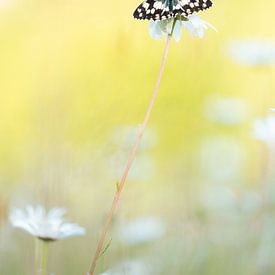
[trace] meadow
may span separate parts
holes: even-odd
[[[199,14],[219,31],[207,30],[203,39],[193,38],[185,30],[179,42],[172,41],[164,74],[153,111],[106,239],[109,246],[99,260],[96,274],[119,275],[275,275],[275,170],[275,115],[270,108],[275,108],[275,41],[274,16],[275,2],[270,0],[215,0],[212,8]],[[148,106],[158,72],[165,41],[152,39],[148,32],[148,22],[133,20],[132,13],[140,1],[0,0],[0,200],[0,275],[21,275],[38,274],[35,262],[35,241],[33,237],[12,226],[9,219],[11,209],[34,205],[42,205],[48,209],[59,207],[67,209],[66,217],[86,229],[86,235],[50,243],[49,247],[48,274],[63,275],[87,274],[101,229],[123,170]],[[238,50],[243,42],[248,48]],[[270,123],[265,123],[263,119],[270,119]]]

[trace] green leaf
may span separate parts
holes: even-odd
[[[110,246],[112,241],[112,238],[111,238],[105,247],[100,254],[98,258],[102,257],[106,252]]]

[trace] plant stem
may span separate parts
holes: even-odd
[[[170,36],[172,36],[174,31],[175,26],[177,21],[177,17],[176,19],[175,17],[172,23],[172,26],[171,31],[169,35]]]
[[[40,273],[41,263],[40,264],[41,260],[40,258],[41,250],[41,241],[39,239],[35,238],[35,256],[34,273],[32,274],[38,274]]]
[[[40,274],[43,275],[47,275],[47,271],[48,255],[48,242],[44,241],[42,241],[42,243],[41,248],[42,246],[41,253],[41,267]]]
[[[91,265],[89,270],[88,275],[93,275],[95,271],[96,265],[102,249],[109,226],[115,211],[120,198],[121,194],[123,188],[128,174],[136,155],[137,150],[142,138],[150,117],[158,92],[167,59],[168,53],[172,38],[172,31],[167,37],[166,44],[163,55],[160,69],[151,100],[143,122],[136,140],[127,163],[123,174],[121,179],[117,185],[117,190],[113,199],[111,207],[105,221],[99,240],[94,257],[93,257]]]

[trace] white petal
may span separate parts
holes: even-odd
[[[189,34],[193,37],[203,38],[206,30],[209,28],[211,28],[216,31],[217,31],[216,28],[209,23],[201,19],[199,16],[195,15],[192,15],[188,17],[188,21],[183,21],[183,28],[186,28],[189,32]]]
[[[175,25],[173,35],[174,37],[176,42],[179,42],[180,39],[182,34],[182,21],[177,21]]]
[[[48,214],[48,218],[49,220],[54,219],[61,219],[64,215],[66,213],[66,209],[62,208],[54,208],[50,210]]]
[[[54,240],[67,238],[67,237],[83,235],[85,234],[85,229],[76,224],[68,223],[64,222],[63,216],[65,212],[65,209],[59,208],[54,208],[46,215],[45,209],[41,206],[35,207],[31,206],[27,206],[25,211],[18,209],[12,209],[10,216],[10,220],[13,226],[20,228],[34,236],[41,238]]]
[[[65,225],[64,223],[60,229],[59,235],[59,239],[62,239],[74,236],[80,236],[85,234],[86,233],[85,229],[76,224],[74,224],[66,223]]]
[[[162,37],[162,31],[159,24],[159,21],[151,21],[149,26],[149,30],[150,36],[154,39],[161,39]]]

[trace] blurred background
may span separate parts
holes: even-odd
[[[112,240],[110,247],[98,263],[98,274],[162,275],[167,274],[219,274],[262,275],[275,274],[275,183],[274,172],[275,114],[269,109],[275,106],[275,40],[274,15],[275,3],[271,0],[216,0],[212,9],[199,14],[218,29],[218,33],[208,30],[204,39],[193,39],[185,31],[180,43],[172,42],[166,69],[154,110],[132,170],[126,183],[118,209],[107,238]],[[49,207],[66,207],[69,219],[87,228],[86,236],[53,243],[50,247],[49,270],[54,274],[86,274],[106,214],[109,209],[114,192],[148,105],[159,68],[164,42],[153,40],[148,33],[148,22],[135,21],[131,14],[140,1],[0,0],[0,191],[0,275],[33,274],[34,242],[32,237],[12,227],[9,222],[9,212],[14,207],[22,208],[29,204]]]

